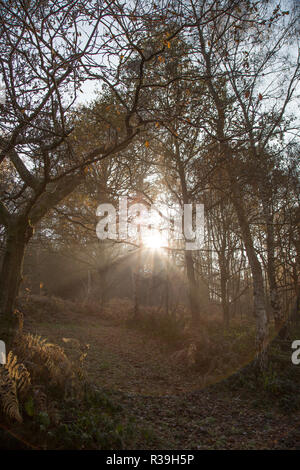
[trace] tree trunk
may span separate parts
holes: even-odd
[[[267,343],[268,333],[268,326],[264,291],[264,287],[262,269],[255,250],[248,221],[245,214],[244,208],[241,202],[241,193],[237,190],[236,182],[232,179],[232,202],[235,208],[238,219],[241,232],[252,274],[253,284],[253,292],[254,314],[256,321],[256,332],[257,354],[261,361],[261,365],[264,365],[265,356],[264,354]]]
[[[260,187],[263,209],[264,216],[266,225],[267,235],[267,272],[269,285],[270,301],[272,311],[274,320],[275,326],[276,331],[280,331],[283,325],[284,321],[284,317],[281,304],[276,280],[275,263],[274,229],[273,218],[271,206],[271,201],[269,201],[267,196],[264,194],[265,190],[264,188]]]
[[[44,216],[47,212],[75,189],[83,180],[83,173],[76,175],[69,175],[61,179],[57,182],[51,182],[43,189],[41,193],[37,193],[32,205],[31,199],[23,213],[18,215],[9,213],[6,208],[2,208],[3,218],[3,223],[5,227],[6,245],[5,252],[0,274],[0,338],[10,344],[14,331],[14,326],[15,320],[13,315],[12,315],[21,280],[23,262],[25,249],[33,233],[33,225],[37,224]]]
[[[218,260],[220,272],[221,295],[221,299],[223,315],[223,320],[225,328],[229,328],[229,316],[228,281],[228,261],[226,258],[226,237],[224,232],[223,234],[221,246],[218,252]],[[223,229],[225,233],[225,224],[223,224]]]
[[[167,261],[165,271],[165,309],[167,316],[169,313],[169,251],[167,254]]]
[[[139,300],[139,275],[135,272],[132,273],[133,291],[133,317],[136,319],[138,319],[140,315]]]
[[[140,316],[140,300],[141,278],[141,248],[138,248],[138,250],[136,254],[137,260],[136,259],[136,264],[133,270],[133,299],[134,309],[133,314],[134,318],[138,319]],[[139,241],[141,240],[139,237]]]
[[[25,249],[32,234],[32,227],[27,222],[19,218],[10,223],[7,229],[5,252],[0,275],[0,338],[5,341],[8,348],[11,343],[15,328],[16,320],[13,314],[16,298],[18,294],[19,288],[22,278],[22,269]]]
[[[191,311],[192,321],[195,325],[199,324],[200,316],[199,305],[199,301],[197,285],[195,277],[195,273],[193,260],[191,251],[185,251],[185,260],[187,273],[188,285],[188,293]]]
[[[188,250],[185,250],[185,261],[188,283],[188,294],[191,312],[192,320],[192,324],[198,325],[200,320],[200,307],[198,287],[196,282],[194,262],[193,259],[192,252]],[[175,157],[176,159],[181,188],[183,205],[190,203],[187,185],[184,165],[181,159],[180,154],[179,146],[177,140],[175,140],[176,152]]]
[[[209,79],[207,83],[209,91],[217,109],[216,130],[216,135],[219,142],[221,152],[226,159],[226,170],[229,181],[231,185],[231,199],[236,212],[252,274],[253,279],[254,297],[254,314],[256,319],[257,335],[257,353],[263,363],[265,355],[264,352],[267,341],[268,332],[264,293],[264,289],[262,271],[254,246],[252,236],[241,198],[242,192],[238,186],[238,182],[235,176],[236,169],[232,149],[229,144],[227,136],[225,135],[226,109],[227,104],[217,88],[215,86],[211,62],[211,54],[206,51],[206,42],[201,29],[202,28],[198,28],[202,54],[204,59]]]
[[[224,267],[222,269],[222,263],[220,264],[221,270],[221,298],[223,314],[223,320],[225,328],[229,328],[229,307],[227,289],[227,276]]]

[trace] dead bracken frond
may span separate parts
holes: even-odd
[[[17,357],[10,351],[8,355],[6,364],[0,368],[0,403],[4,414],[11,418],[21,422],[22,418],[20,414],[19,403],[19,397],[25,397],[31,385],[30,373],[22,363],[18,363]]]

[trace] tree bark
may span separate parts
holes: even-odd
[[[212,68],[212,58],[211,53],[206,48],[206,41],[199,25],[198,30],[202,55],[204,59],[207,73],[209,78],[207,82],[209,91],[217,110],[216,127],[216,137],[219,143],[221,154],[226,157],[226,170],[231,187],[231,199],[236,212],[241,232],[252,273],[254,294],[253,293],[254,309],[254,315],[256,319],[257,337],[256,335],[257,349],[257,354],[260,358],[263,366],[265,356],[264,352],[266,346],[268,333],[266,309],[265,305],[264,286],[261,266],[254,247],[253,240],[244,206],[241,200],[242,192],[238,185],[238,179],[234,176],[236,169],[232,149],[225,134],[226,108],[228,102],[220,93],[214,82],[214,74]]]
[[[261,265],[259,261],[254,247],[249,225],[244,208],[241,202],[241,195],[237,187],[236,182],[232,180],[232,202],[235,208],[238,219],[241,232],[247,255],[251,270],[253,283],[253,292],[254,314],[256,321],[256,331],[257,353],[263,365],[264,359],[264,352],[267,344],[268,332],[268,326],[264,290],[264,285]]]
[[[193,324],[198,325],[200,320],[200,308],[199,289],[196,280],[194,262],[193,257],[191,251],[185,250],[185,261],[188,284],[188,294],[191,312],[191,315]],[[187,185],[184,165],[181,159],[180,154],[179,146],[177,140],[175,140],[176,153],[175,154],[181,189],[182,197],[182,201],[183,205],[190,203]]]
[[[57,182],[49,183],[45,191],[36,198],[33,203],[30,200],[26,209],[19,215],[9,213],[7,209],[1,204],[0,209],[1,222],[5,227],[6,246],[0,274],[0,339],[6,342],[7,348],[10,345],[15,331],[16,318],[13,314],[15,303],[22,277],[22,270],[25,250],[30,239],[34,231],[33,226],[38,223],[45,214],[65,197],[73,191],[83,180],[83,176],[79,174],[63,178]]]
[[[25,249],[32,235],[33,231],[28,220],[21,217],[17,217],[8,224],[6,236],[6,246],[0,276],[0,338],[6,342],[8,348],[12,340],[15,328],[16,320],[12,314],[14,310],[16,297],[18,293],[20,284],[22,280],[22,269]]]
[[[186,268],[188,283],[188,293],[190,305],[192,321],[195,325],[199,324],[200,319],[199,302],[199,296],[197,282],[196,283],[194,264],[191,251],[185,251],[185,260]]]
[[[228,291],[227,287],[228,279],[226,269],[224,266],[224,261],[220,259],[219,263],[220,267],[220,272],[221,294],[221,298],[223,314],[223,320],[225,328],[229,328],[229,310],[228,295]]]
[[[274,224],[271,206],[271,202],[264,193],[264,188],[260,188],[263,210],[266,225],[267,239],[267,271],[269,286],[270,299],[270,303],[273,315],[275,326],[276,331],[279,332],[283,325],[284,321],[284,317],[281,304],[276,280],[275,257],[274,232]]]

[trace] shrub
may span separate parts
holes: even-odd
[[[23,332],[23,315],[17,311],[19,322],[19,328],[12,347],[13,351],[9,351],[6,364],[0,368],[0,406],[5,415],[9,418],[21,422],[22,418],[22,412],[31,417],[42,412],[47,412],[56,422],[57,418],[55,399],[63,400],[83,397],[86,382],[84,375],[84,361],[86,354],[81,344],[79,361],[75,363],[69,359],[62,348],[56,344],[50,343],[43,337]]]
[[[156,308],[144,307],[137,316],[133,316],[127,320],[127,326],[137,328],[150,335],[161,339],[169,345],[175,345],[183,341],[185,337],[187,323],[188,319],[177,311],[167,313]]]

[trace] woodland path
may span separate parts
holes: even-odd
[[[155,437],[152,441],[156,443],[153,448],[162,449],[300,449],[300,412],[287,415],[270,407],[257,406],[256,396],[243,396],[238,392],[233,392],[220,383],[201,389],[201,381],[195,372],[177,364],[170,363],[170,351],[166,350],[158,340],[146,338],[143,334],[106,319],[75,317],[69,316],[59,317],[46,322],[32,318],[26,325],[32,333],[36,333],[60,344],[73,356],[72,347],[62,341],[62,337],[72,337],[90,345],[86,363],[89,376],[94,384],[112,394],[129,414],[133,416],[138,423],[146,426]]]

